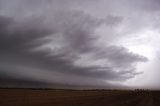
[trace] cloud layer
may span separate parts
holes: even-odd
[[[61,2],[58,2],[58,0],[37,1],[31,2],[31,0],[22,0],[24,1],[16,0],[12,4],[7,1],[1,0],[0,4],[4,4],[4,6],[1,5],[0,20],[0,79],[1,77],[0,83],[2,86],[7,85],[16,85],[16,87],[18,83],[25,85],[30,85],[44,86],[49,85],[52,87],[62,85],[71,85],[78,86],[82,85],[93,86],[105,86],[105,82],[115,82],[124,81],[134,77],[139,74],[136,70],[136,64],[139,62],[144,62],[148,59],[135,53],[130,52],[125,48],[121,46],[117,46],[108,44],[104,44],[100,42],[100,36],[96,32],[97,29],[105,24],[112,27],[117,27],[119,22],[123,21],[123,19],[119,17],[111,15],[104,19],[95,17],[83,11],[78,10],[70,7],[71,5],[69,1],[67,3],[65,7],[58,7],[61,5],[65,5]],[[106,42],[110,42],[110,39],[105,39]],[[12,80],[12,84],[8,82]]]

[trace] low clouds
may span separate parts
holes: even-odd
[[[42,87],[46,85],[52,87],[63,85],[68,86],[68,85],[77,86],[83,85],[92,86],[107,86],[106,82],[113,81],[118,82],[127,80],[134,77],[140,73],[136,73],[136,64],[139,62],[146,62],[147,58],[130,52],[125,48],[120,46],[110,45],[101,45],[98,40],[100,36],[95,32],[97,28],[101,27],[104,23],[114,27],[123,20],[119,17],[113,16],[108,16],[107,19],[100,19],[82,11],[69,8],[63,8],[59,9],[54,3],[59,5],[62,3],[52,1],[54,8],[47,8],[49,1],[46,1],[46,4],[43,4],[44,8],[43,9],[41,3],[35,4],[33,2],[33,7],[34,11],[32,11],[26,6],[28,5],[26,2],[16,2],[12,7],[12,13],[5,12],[5,9],[1,8],[2,13],[0,17],[0,71],[1,85],[17,85],[18,82],[23,83],[23,86],[31,84],[31,86],[37,83],[37,85]],[[16,6],[20,6],[21,3],[27,7],[23,8],[25,12],[17,13]],[[13,79],[13,84],[8,82]],[[105,39],[106,42],[109,42],[108,39]],[[42,11],[38,11],[39,8]],[[50,11],[43,12],[47,10]],[[16,16],[12,14],[16,14]]]

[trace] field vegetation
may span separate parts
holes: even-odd
[[[160,106],[160,91],[140,90],[72,90],[54,89],[0,89],[0,106]]]

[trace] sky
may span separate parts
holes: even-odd
[[[159,77],[160,73],[159,69],[160,57],[159,53],[160,31],[160,1],[158,0],[11,0],[0,0],[0,87],[35,87],[64,88],[129,88],[133,88],[160,89]]]

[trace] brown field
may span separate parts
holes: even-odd
[[[0,106],[160,106],[160,91],[136,91],[118,90],[55,90],[31,89],[0,89]]]

